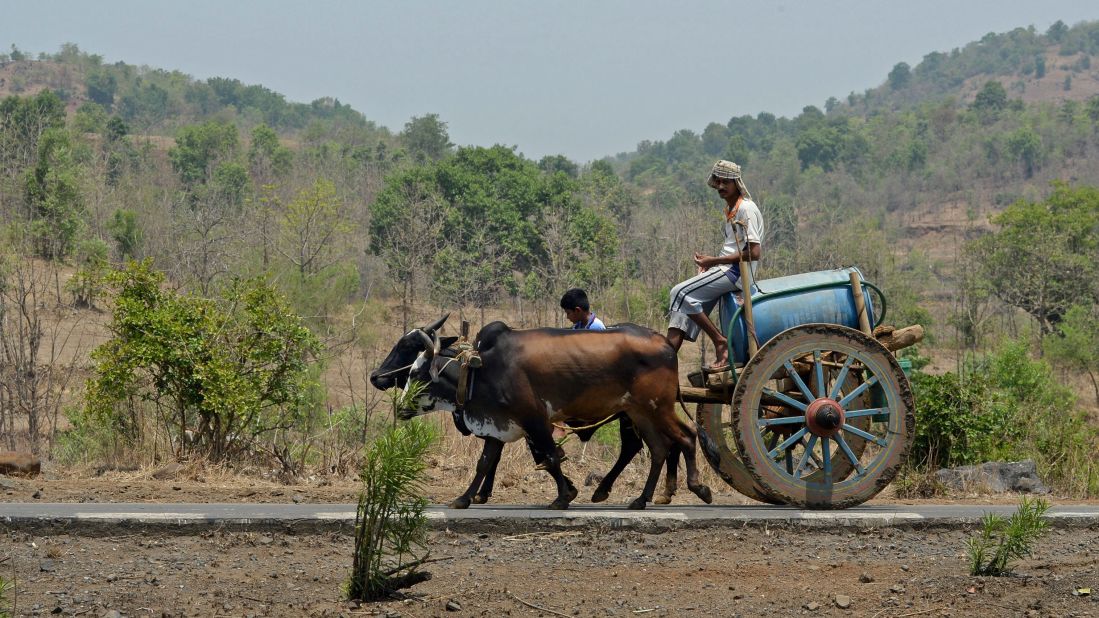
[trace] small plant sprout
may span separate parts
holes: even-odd
[[[347,587],[348,599],[375,600],[384,598],[396,590],[430,579],[430,574],[418,569],[428,560],[427,539],[427,521],[424,511],[427,505],[422,489],[426,468],[425,457],[438,438],[438,431],[434,424],[419,419],[390,427],[367,450],[361,476],[363,487],[358,503],[355,532],[355,550],[351,575]]]
[[[979,537],[968,539],[968,553],[971,575],[1003,576],[1011,573],[1011,562],[1030,555],[1034,542],[1048,530],[1048,523],[1043,517],[1051,505],[1045,500],[1024,498],[1018,510],[1008,518],[992,513],[986,513],[982,521],[982,528]]]

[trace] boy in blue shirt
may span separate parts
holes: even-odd
[[[573,325],[572,329],[601,330],[607,330],[604,324],[590,309],[590,304],[586,292],[579,288],[574,288],[567,291],[561,299],[560,304],[565,313],[567,318]]]

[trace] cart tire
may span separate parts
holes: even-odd
[[[876,340],[856,330],[837,325],[809,324],[788,329],[771,339],[743,368],[733,395],[732,410],[734,435],[742,462],[758,488],[788,504],[809,508],[840,509],[858,505],[878,494],[893,479],[907,458],[914,435],[913,401],[910,386],[894,356]],[[792,364],[808,356],[814,360],[810,372],[826,375],[821,389],[820,379],[807,382],[796,375]],[[828,358],[843,367],[829,380],[821,358]],[[796,384],[791,391],[779,392],[785,382]],[[863,441],[861,450],[850,442],[857,438]],[[773,437],[780,428],[784,432],[780,442]],[[848,470],[831,464],[845,460]],[[854,383],[846,378],[853,373],[858,377]]]
[[[786,504],[781,499],[767,492],[758,485],[737,454],[735,441],[730,430],[731,406],[715,403],[699,403],[696,412],[699,426],[698,435],[702,452],[713,469],[724,481],[741,494],[758,501],[773,505]]]

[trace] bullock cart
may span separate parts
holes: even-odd
[[[858,505],[876,495],[894,478],[907,457],[914,435],[913,400],[909,382],[894,351],[919,341],[924,333],[919,325],[897,330],[882,325],[887,305],[881,290],[864,280],[856,267],[761,280],[741,305],[730,295],[719,304],[721,328],[729,340],[732,370],[721,374],[696,373],[679,389],[683,401],[696,404],[700,443],[706,457],[718,474],[737,491],[762,502],[825,509],[839,509]]]

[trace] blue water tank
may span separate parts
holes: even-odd
[[[776,335],[794,326],[811,323],[836,324],[858,329],[858,317],[850,284],[849,274],[854,271],[863,282],[862,273],[854,267],[793,275],[758,281],[752,297],[753,312],[758,342],[760,347]],[[747,345],[747,332],[742,313],[731,294],[727,294],[719,304],[721,329],[731,343],[734,361],[743,364],[748,360]],[[870,323],[875,324],[875,311],[870,290],[863,284],[863,291]]]

